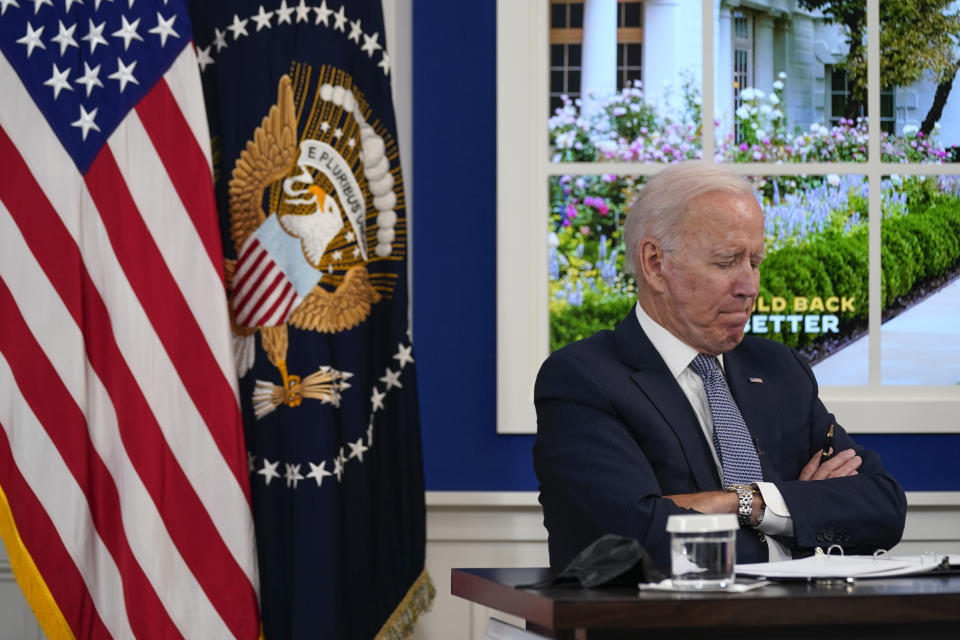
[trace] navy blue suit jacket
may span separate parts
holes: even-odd
[[[661,496],[722,489],[711,451],[691,405],[631,311],[614,331],[605,330],[554,352],[541,367],[535,389],[538,431],[533,450],[552,568],[562,569],[579,551],[606,532],[638,539],[663,569],[669,570],[669,538],[665,528],[668,515],[688,512]],[[836,422],[818,398],[818,388],[811,369],[794,350],[767,339],[746,336],[736,348],[724,355],[724,369],[732,392],[757,447],[764,480],[777,484],[793,518],[794,536],[781,541],[796,550],[839,544],[849,553],[866,553],[896,545],[903,533],[907,499],[898,483],[883,469],[878,454],[858,446],[838,424],[835,429],[834,451],[855,448],[863,460],[857,476],[816,481],[798,481],[800,470],[823,445],[829,424]],[[768,547],[751,531],[743,528],[738,535],[737,562],[766,561]]]

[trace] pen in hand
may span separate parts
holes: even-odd
[[[819,464],[822,464],[830,458],[834,433],[834,424],[830,424],[821,454]]]

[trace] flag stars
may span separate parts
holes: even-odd
[[[345,28],[347,20],[344,7],[341,5],[339,12],[334,14],[334,29],[345,33]]]
[[[67,79],[71,71],[69,67],[66,68],[61,72],[55,63],[52,66],[52,76],[42,84],[51,87],[54,93],[54,100],[58,98],[60,91],[65,89],[70,91],[74,90]]]
[[[379,37],[379,33],[374,33],[372,37],[364,33],[363,35],[364,43],[361,49],[368,54],[368,57],[372,57],[376,51],[382,48],[382,46],[378,41]]]
[[[264,475],[265,483],[268,487],[273,478],[279,478],[280,474],[276,471],[280,463],[279,460],[275,462],[270,462],[268,459],[264,458],[263,464],[263,468],[257,471],[257,474]]]
[[[117,80],[120,84],[119,90],[122,94],[128,83],[139,84],[138,80],[133,76],[133,71],[137,64],[136,59],[128,65],[124,65],[123,61],[118,56],[117,61],[117,70],[108,76],[109,79]]]
[[[62,23],[64,22],[58,20],[59,32],[57,36],[54,36],[51,40],[60,45],[60,56],[62,57],[65,53],[68,47],[72,46],[79,48],[77,43],[73,36],[75,30],[77,25],[75,24],[68,28]]]
[[[351,30],[348,36],[348,39],[358,44],[360,43],[360,38],[363,33],[361,27],[361,20],[357,19],[356,21],[350,21]]]
[[[71,126],[80,128],[82,132],[82,139],[84,142],[91,128],[99,133],[100,129],[99,126],[94,122],[99,108],[94,108],[91,112],[87,112],[81,104],[80,106],[80,117],[75,121],[71,123]]]
[[[197,59],[201,72],[205,71],[207,66],[214,63],[214,61],[210,54],[210,50],[213,45],[202,48],[197,48]]]
[[[347,442],[350,448],[349,459],[357,458],[362,464],[363,460],[363,453],[369,450],[369,447],[365,446],[363,442],[363,438],[361,437],[355,442]]]
[[[173,29],[173,24],[176,19],[176,14],[165,20],[159,12],[157,12],[157,25],[149,30],[148,32],[159,36],[161,40],[161,47],[165,46],[168,37],[180,38],[179,34]]]
[[[324,460],[318,465],[313,464],[312,462],[308,462],[311,470],[306,477],[315,480],[317,487],[322,487],[323,477],[328,477],[333,475],[333,473],[325,469],[326,461]]]
[[[384,406],[383,401],[387,393],[380,391],[377,387],[373,387],[371,396],[370,400],[372,405],[372,411],[384,410]]]
[[[36,15],[39,11],[42,6],[47,5],[52,7],[53,5],[52,0],[33,0],[34,6],[34,14]]]
[[[334,261],[341,261],[342,259],[342,252],[338,249],[339,250],[335,250],[332,254],[332,257]]]
[[[7,9],[11,5],[16,8],[20,8],[19,4],[18,4],[17,0],[0,0],[0,16],[4,15]]]
[[[300,472],[301,464],[285,463],[285,471],[284,476],[287,488],[297,489],[298,482],[304,479],[304,477]]]
[[[226,31],[222,31],[218,29],[214,29],[215,36],[213,45],[216,47],[216,52],[219,53],[222,49],[227,47],[226,35]]]
[[[378,379],[386,384],[386,391],[389,391],[392,387],[402,388],[402,385],[399,381],[400,372],[399,368],[395,373],[391,368],[387,368],[384,376]]]
[[[368,447],[373,447],[373,438],[374,428],[373,417],[371,416],[366,432],[367,436],[367,441]]]
[[[103,87],[104,86],[102,82],[99,78],[99,73],[102,65],[98,64],[95,68],[90,68],[88,63],[84,61],[84,75],[75,81],[79,84],[83,84],[86,88],[86,96],[89,97],[92,91],[95,86]]]
[[[125,15],[121,15],[122,27],[110,35],[114,36],[124,41],[124,50],[127,50],[133,40],[143,41],[143,37],[137,32],[138,27],[141,19],[139,18],[130,23]]]
[[[239,16],[235,14],[231,25],[226,28],[233,33],[234,41],[238,40],[242,36],[247,36],[249,35],[246,29],[246,26],[250,19],[239,20]]]
[[[381,61],[376,65],[383,70],[384,75],[388,75],[390,70],[390,59],[387,53],[383,51]]]
[[[66,0],[65,3],[65,13],[69,13],[70,10],[73,4],[83,4],[83,0]]]
[[[329,28],[329,16],[334,12],[327,8],[326,0],[322,0],[320,6],[313,8],[317,15],[315,21],[315,25],[323,24]]]
[[[277,24],[292,24],[291,16],[296,9],[288,7],[286,0],[282,0],[281,5],[275,12],[277,16]]]
[[[40,39],[44,30],[45,26],[41,26],[35,31],[29,21],[27,22],[25,35],[16,41],[17,43],[22,44],[27,47],[27,58],[29,58],[35,48],[47,49],[45,45]]]
[[[333,473],[336,477],[338,482],[342,482],[342,476],[344,472],[344,466],[346,459],[344,456],[343,448],[341,446],[338,456],[334,460],[334,468]]]
[[[342,137],[343,133],[342,129],[338,127],[338,128],[335,129],[333,134],[334,138],[338,139]]]
[[[90,53],[93,53],[98,45],[108,45],[107,40],[102,36],[106,23],[107,22],[102,22],[96,26],[91,18],[89,21],[88,33],[81,39],[90,43]]]
[[[355,139],[351,137],[348,141],[347,144],[350,149],[352,149],[355,147],[356,143]]]
[[[258,32],[265,28],[270,28],[271,24],[270,22],[274,12],[272,11],[266,12],[261,4],[257,15],[251,16],[251,19],[256,23],[257,27],[256,31]]]
[[[355,238],[355,237],[354,233],[352,231],[348,231],[345,235],[346,241],[349,242],[353,242]]]
[[[256,465],[256,457],[254,453],[248,450],[247,452],[248,473],[253,473],[255,469]]]
[[[326,121],[322,121],[319,126],[323,134],[328,132],[330,128],[330,124]]]
[[[405,346],[402,344],[398,344],[398,352],[392,357],[397,360],[401,369],[406,365],[414,362],[412,355],[412,346]]]
[[[297,16],[296,19],[297,23],[304,22],[309,22],[309,17],[311,8],[306,5],[304,0],[301,0],[296,8],[296,12]]]

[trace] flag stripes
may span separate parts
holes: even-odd
[[[17,403],[24,412],[14,425],[30,420],[29,411],[36,422],[35,428],[42,424],[54,450],[41,462],[44,467],[53,464],[65,466],[77,483],[76,487],[82,495],[73,510],[73,516],[92,528],[114,561],[123,581],[110,596],[136,604],[152,622],[158,637],[180,637],[135,558],[122,532],[119,495],[102,460],[93,451],[82,413],[72,400],[18,311],[18,307],[5,284],[0,280],[0,315],[5,318],[0,328],[0,348],[7,366],[0,375],[0,384],[16,388],[22,394]],[[133,632],[139,637],[145,637],[152,631],[141,627],[143,618],[137,617],[130,621]],[[78,451],[89,451],[88,455],[71,455]],[[79,506],[88,505],[89,513]]]
[[[82,576],[59,535],[57,530],[13,460],[12,449],[3,417],[0,415],[0,483],[6,495],[1,495],[0,509],[8,508],[17,526],[16,531],[4,533],[8,542],[12,533],[21,544],[19,549],[8,543],[8,550],[14,570],[32,570],[37,572],[36,581],[42,581],[42,576],[57,576],[41,585],[53,599],[60,603],[60,608],[52,612],[54,627],[44,627],[52,640],[75,637],[74,629],[83,629],[85,638],[92,640],[110,639],[110,635],[91,600]],[[41,554],[24,558],[22,540],[30,540],[33,545],[45,551]],[[12,397],[3,397],[5,390],[12,396],[13,386],[0,388],[0,401],[12,400]],[[0,353],[0,372],[8,369],[5,361]],[[0,521],[0,530],[7,523]],[[28,563],[33,567],[19,567]]]
[[[222,248],[217,220],[216,206],[213,192],[195,178],[209,171],[209,164],[167,85],[164,81],[159,81],[137,105],[136,112],[140,115],[151,144],[143,148],[152,148],[157,152],[182,204],[186,209],[214,269],[214,273],[220,274],[220,286],[223,286]],[[115,154],[117,145],[111,144]],[[116,140],[116,134],[110,138]],[[156,175],[163,177],[163,173]]]
[[[214,628],[223,627],[217,616],[207,604],[202,590],[173,543],[162,519],[121,443],[125,436],[120,430],[112,402],[97,373],[81,353],[79,358],[60,348],[53,336],[65,336],[65,344],[83,345],[80,332],[37,263],[33,261],[28,247],[9,217],[0,217],[0,233],[4,239],[4,256],[21,256],[18,270],[12,269],[8,259],[0,258],[0,273],[13,289],[24,317],[23,332],[27,327],[43,342],[41,351],[19,358],[34,367],[49,355],[55,371],[47,372],[46,378],[54,382],[61,379],[70,396],[54,400],[62,407],[90,399],[86,409],[87,423],[71,427],[71,433],[81,435],[88,427],[94,450],[107,465],[120,493],[120,511],[124,517],[123,525],[134,554],[153,584],[171,586],[158,594],[168,610],[176,612],[190,611],[192,616],[212,618]],[[84,450],[82,446],[66,451],[60,447],[64,460],[69,460],[70,451]],[[108,492],[114,490],[108,479],[105,486]],[[90,348],[96,348],[97,340],[89,340]],[[54,423],[59,430],[63,419]],[[144,455],[151,455],[148,447]]]
[[[222,260],[212,192],[201,187],[211,170],[204,123],[196,117],[180,117],[183,97],[200,86],[176,74],[196,74],[194,49],[187,46],[166,76],[123,121],[82,176],[2,54],[0,65],[5,107],[0,115],[0,305],[0,458],[6,458],[0,479],[25,546],[75,635],[82,637],[207,638],[258,637],[257,584],[247,474],[222,278]]]
[[[197,211],[190,215],[175,183],[191,182],[190,172],[197,171],[202,175],[203,167],[182,166],[171,158],[162,158],[152,145],[152,139],[145,127],[150,120],[132,111],[116,130],[109,143],[110,149],[153,241],[159,248],[169,269],[222,369],[223,378],[231,385],[231,395],[235,395],[236,373],[231,364],[230,356],[232,345],[221,329],[224,316],[223,300],[209,292],[221,290],[224,285],[222,261],[211,270],[207,252],[211,250],[200,236],[196,224]],[[207,217],[215,215],[212,208],[206,212]],[[219,249],[219,238],[215,237],[215,248]]]

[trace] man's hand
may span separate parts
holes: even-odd
[[[710,491],[697,493],[668,495],[663,497],[674,502],[677,506],[697,511],[701,513],[738,513],[739,499],[735,492],[727,491]],[[762,496],[758,491],[753,498],[753,514],[751,518],[751,524],[756,526],[757,517],[765,504]]]
[[[838,453],[820,465],[821,451],[817,452],[803,468],[800,473],[799,480],[820,480],[830,478],[846,477],[859,474],[857,470],[863,461],[856,453],[854,449],[848,449]]]

